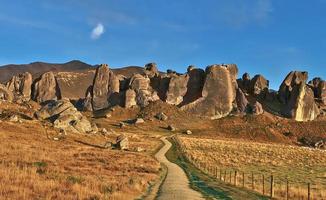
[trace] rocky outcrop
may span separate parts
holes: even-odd
[[[202,93],[202,97],[189,105],[183,107],[184,110],[189,110],[197,114],[198,114],[210,117],[212,119],[216,119],[224,117],[228,115],[234,109],[233,102],[235,102],[237,84],[236,79],[238,71],[237,66],[233,64],[229,65],[212,65],[206,68],[206,76],[204,84]]]
[[[245,95],[239,87],[236,92],[236,100],[238,112],[243,113],[247,113],[248,111],[248,107],[249,103]]]
[[[260,115],[264,113],[264,111],[262,105],[257,101],[251,105],[250,106],[252,114],[256,115]]]
[[[324,105],[326,105],[326,81],[322,80],[321,78],[317,77],[318,78],[314,78],[311,82],[310,80],[309,85],[312,89],[314,93],[314,97],[321,103]]]
[[[31,97],[31,91],[32,81],[33,83],[32,75],[28,72],[26,72],[17,76],[13,76],[7,83],[6,85],[9,90],[13,92],[14,95],[16,100],[29,101]]]
[[[170,79],[168,88],[166,96],[166,102],[169,104],[175,105],[179,105],[183,100],[183,96],[187,93],[187,88],[189,77],[186,73],[185,75],[179,75],[181,76],[175,75],[173,75]]]
[[[139,74],[134,74],[136,75],[132,76],[129,84],[129,88],[135,91],[136,95],[136,99],[135,100],[137,104],[138,105],[142,107],[148,106],[147,105],[151,102],[156,101],[160,99],[155,90],[154,91],[150,85],[150,79]],[[129,102],[133,102],[133,100],[129,98],[130,99],[127,99],[127,95],[126,94],[125,105],[127,101],[128,100]],[[128,96],[131,97],[132,97],[132,95]],[[131,92],[128,93],[132,94]]]
[[[149,63],[145,65],[144,70],[145,75],[146,75],[150,78],[152,78],[158,76],[159,74],[157,67],[157,64],[155,63]]]
[[[181,105],[185,105],[190,103],[193,102],[201,97],[202,97],[202,92],[205,79],[205,71],[201,69],[195,68],[195,66],[189,66],[187,70],[187,74],[189,77],[187,84],[186,94],[183,97],[183,101]]]
[[[77,110],[68,100],[60,100],[56,101],[51,101],[44,106],[37,112],[35,114],[38,119],[44,120],[48,120],[53,123],[54,127],[58,129],[63,130],[67,133],[71,132],[72,133],[89,133],[93,131],[94,129],[91,124],[86,117],[85,117],[79,112]]]
[[[125,98],[124,107],[126,108],[130,108],[137,105],[136,98],[136,92],[134,90],[130,89],[128,89],[125,93]]]
[[[264,76],[260,75],[256,75],[250,82],[249,91],[251,94],[256,95],[266,94],[268,92],[269,86],[269,82]]]
[[[5,86],[2,84],[0,84],[0,101],[6,101],[10,102],[13,101],[14,97],[13,93]]]
[[[314,93],[311,88],[309,88],[306,84],[308,77],[308,73],[306,72],[292,71],[288,75],[282,83],[279,90],[279,99],[284,105],[282,112],[285,116],[295,119],[297,121],[307,121],[314,120],[320,113],[318,108],[314,100]]]
[[[45,73],[39,78],[36,80],[35,81],[33,85],[32,99],[40,103],[43,103],[52,100],[56,100],[61,99],[61,94],[59,86],[53,72],[50,71]]]
[[[113,75],[107,64],[102,64],[97,68],[93,83],[92,100],[92,104],[93,110],[100,110],[109,107],[109,100],[108,102],[109,96],[109,89],[111,82],[111,78]]]

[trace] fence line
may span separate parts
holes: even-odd
[[[315,200],[326,199],[326,191],[326,187],[324,191],[321,185],[320,189],[317,184],[313,184],[309,182],[304,184],[305,185],[303,188],[301,183],[298,188],[298,183],[292,183],[286,178],[285,184],[280,178],[276,183],[276,178],[272,173],[270,176],[266,176],[266,174],[256,174],[253,172],[248,173],[243,171],[231,170],[223,167],[219,168],[197,160],[187,153],[185,146],[181,142],[178,137],[174,137],[175,140],[178,147],[181,151],[183,155],[187,160],[189,162],[198,169],[211,177],[215,178],[217,180],[236,187],[240,187],[248,189],[262,194],[271,198],[279,199],[279,198],[288,200],[290,199]],[[319,189],[322,191],[318,194]]]

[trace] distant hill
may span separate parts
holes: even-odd
[[[49,71],[53,71],[56,75],[59,84],[61,89],[62,95],[69,98],[79,98],[84,97],[87,89],[92,84],[95,73],[96,67],[83,62],[76,60],[74,60],[69,62],[61,64],[57,64],[40,62],[33,62],[35,63],[17,65],[13,64],[2,66],[0,66],[0,83],[5,83],[9,80],[15,75],[20,74],[24,72],[29,72],[33,75],[33,79],[37,78],[42,74]],[[128,67],[116,68],[111,70],[116,74],[121,74],[128,77],[136,73],[142,73],[144,67],[134,66],[126,66]]]

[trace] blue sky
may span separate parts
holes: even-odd
[[[0,65],[12,63],[27,63],[38,61],[59,63],[71,60],[78,59],[91,64],[107,63],[112,67],[117,67],[129,65],[143,65],[149,62],[156,62],[162,71],[171,68],[184,73],[188,65],[193,64],[202,68],[215,63],[236,63],[240,70],[239,76],[246,71],[252,75],[261,73],[271,81],[271,87],[276,89],[289,71],[294,70],[301,70],[308,71],[311,79],[315,76],[320,76],[326,79],[326,0],[299,1],[289,0],[184,0],[71,0],[0,0]]]

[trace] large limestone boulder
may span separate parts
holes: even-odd
[[[269,86],[269,82],[264,76],[260,75],[256,75],[250,82],[249,92],[255,95],[266,94],[268,91]],[[246,80],[246,77],[245,78]]]
[[[36,102],[43,103],[52,100],[56,100],[61,99],[61,92],[58,84],[53,72],[50,71],[43,74],[40,78],[35,81],[33,89],[33,95],[32,93],[33,100],[38,101]]]
[[[195,68],[195,66],[189,66],[187,72],[187,73],[189,77],[187,85],[187,91],[185,95],[183,96],[183,100],[182,105],[185,105],[194,101],[202,97],[202,90],[204,85],[205,77],[205,71],[201,69]]]
[[[136,98],[135,98],[137,105],[143,107],[147,106],[150,102],[159,100],[159,97],[156,91],[152,89],[152,88],[150,85],[150,79],[139,74],[136,74],[132,76],[130,80],[129,87],[130,89],[135,91],[136,95]],[[128,97],[126,92],[125,101],[125,106],[127,101],[133,102],[133,100],[129,98]],[[129,95],[133,96],[132,92],[129,91]]]
[[[236,100],[238,112],[243,113],[247,113],[249,104],[249,102],[246,97],[245,95],[239,87],[236,92]]]
[[[13,101],[14,97],[13,93],[5,86],[2,84],[0,84],[0,101],[9,101],[9,102]]]
[[[38,119],[45,120],[49,120],[53,123],[54,127],[63,130],[67,133],[71,132],[74,133],[89,133],[93,131],[93,128],[91,124],[86,117],[83,116],[68,100],[59,100],[57,101],[51,101],[44,106],[37,112],[35,114]]]
[[[307,121],[314,120],[318,116],[320,112],[314,100],[314,94],[313,90],[306,85],[306,82],[308,78],[308,72],[291,71],[282,83],[279,90],[279,97],[280,101],[284,104],[282,111],[285,116],[295,119],[297,121]]]
[[[149,63],[145,65],[144,72],[149,78],[157,77],[159,74],[157,67],[157,64],[155,63]]]
[[[125,98],[124,107],[126,108],[130,108],[137,105],[136,98],[136,92],[134,90],[130,89],[128,89],[125,93]]]
[[[190,104],[184,106],[182,109],[191,111],[198,114],[210,117],[212,119],[216,119],[224,117],[228,115],[234,109],[233,102],[235,102],[237,84],[236,79],[238,71],[237,66],[233,64],[228,65],[212,65],[206,68],[206,76],[201,98]]]
[[[33,83],[32,75],[28,72],[26,72],[17,76],[13,76],[7,83],[6,87],[14,93],[16,99],[20,99],[24,101],[29,101],[31,97],[31,91],[32,81]]]
[[[109,100],[108,102],[109,94],[109,89],[111,82],[111,78],[113,75],[112,71],[109,68],[107,64],[102,64],[97,68],[94,79],[93,83],[92,100],[92,104],[93,110],[100,110],[109,107]]]
[[[175,75],[170,78],[169,84],[166,97],[166,102],[169,104],[175,105],[179,105],[183,100],[183,96],[186,95],[187,91],[187,88],[189,77],[186,73],[185,75]]]
[[[324,105],[326,105],[326,81],[322,80],[322,79],[318,77],[309,82],[309,86],[313,89],[314,95],[315,98]]]

